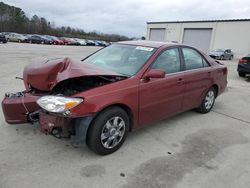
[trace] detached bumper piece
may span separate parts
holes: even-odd
[[[50,114],[41,110],[40,112],[39,110],[39,122],[41,129],[41,131],[47,134],[51,134],[57,138],[68,138],[70,137],[71,127],[69,126],[72,119],[63,117],[52,115],[54,114]]]
[[[38,118],[37,113],[35,113],[40,107],[37,105],[36,100],[41,97],[39,96],[35,96],[28,93],[23,92],[20,92],[16,93],[6,93],[4,98],[2,102],[2,107],[5,118],[5,121],[10,124],[14,124],[32,122],[33,122],[39,119]]]
[[[70,138],[71,142],[71,144],[75,147],[79,147],[84,146],[86,142],[87,132],[91,122],[94,118],[94,114],[92,115],[80,118],[75,118],[63,117],[45,112],[45,111],[41,110],[39,113],[39,122],[42,132],[53,135],[57,138]]]

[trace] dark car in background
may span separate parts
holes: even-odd
[[[38,35],[33,35],[27,39],[27,42],[37,44],[51,44],[54,42],[52,40],[42,36]]]
[[[224,59],[232,60],[234,56],[234,54],[232,50],[230,49],[214,49],[216,50],[212,50],[209,54],[209,56],[215,59],[226,60]]]
[[[5,43],[7,43],[7,40],[4,34],[0,33],[0,42]]]
[[[237,70],[240,77],[244,77],[247,75],[245,74],[250,74],[250,54],[249,54],[245,56],[240,59],[239,58],[238,66]]]
[[[91,40],[86,40],[86,45],[89,46],[95,46],[96,45],[95,41]]]
[[[201,113],[208,113],[213,107],[216,98],[225,90],[227,83],[227,67],[221,63],[216,61],[195,48],[178,44],[148,41],[129,41],[113,44],[81,60],[76,61],[69,58],[59,59],[27,65],[24,69],[23,80],[26,90],[15,94],[7,93],[2,102],[2,107],[6,122],[14,124],[38,121],[43,131],[59,138],[64,137],[70,138],[73,145],[78,146],[86,142],[89,148],[98,154],[105,155],[115,152],[123,144],[129,131],[133,130],[185,111],[195,109]]]

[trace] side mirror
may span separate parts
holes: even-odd
[[[164,78],[165,76],[165,71],[162,69],[152,69],[148,71],[144,76],[144,78],[148,78],[146,79],[153,78]]]

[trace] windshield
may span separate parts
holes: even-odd
[[[88,58],[83,60],[84,63],[92,64],[102,68],[111,70],[124,75],[131,76],[138,72],[141,67],[142,67],[155,51],[155,49],[150,47],[137,46],[129,45],[114,44],[101,50],[94,54]]]

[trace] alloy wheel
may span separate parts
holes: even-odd
[[[101,142],[104,148],[109,149],[111,149],[118,145],[121,141],[125,133],[126,129],[125,121],[120,117],[118,116],[114,117],[113,117],[106,122],[102,130],[101,135]]]
[[[215,99],[215,95],[213,91],[211,89],[207,94],[205,100],[205,108],[208,110],[212,107]]]

